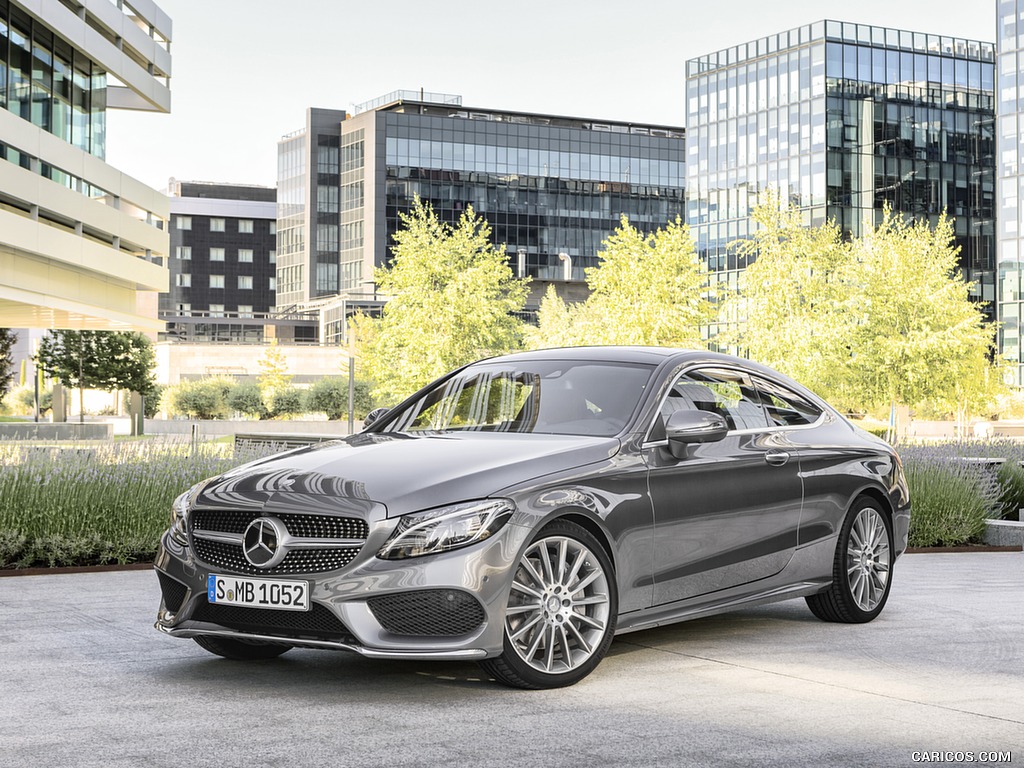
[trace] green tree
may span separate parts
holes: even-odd
[[[526,329],[527,345],[534,348],[587,344],[618,344],[693,347],[704,347],[700,329],[713,319],[715,310],[706,269],[696,254],[689,229],[678,217],[653,233],[642,233],[623,214],[618,228],[604,241],[599,266],[585,270],[591,294],[585,303],[566,306],[550,288],[541,305],[537,327]]]
[[[347,418],[348,408],[348,380],[338,377],[326,377],[318,380],[311,385],[306,393],[306,410],[325,413],[331,421]],[[372,407],[370,388],[367,382],[357,379],[354,383],[354,417],[362,420]]]
[[[255,382],[250,381],[240,383],[232,387],[227,395],[226,401],[229,409],[259,419],[266,419],[269,415],[259,384]]]
[[[263,355],[258,362],[260,372],[257,378],[261,391],[266,392],[277,389],[284,389],[290,387],[293,376],[289,374],[287,358],[275,341],[266,348]]]
[[[454,226],[441,222],[430,206],[417,198],[410,213],[401,215],[403,226],[394,236],[391,268],[378,269],[375,276],[381,292],[390,297],[375,328],[360,341],[362,367],[374,383],[373,396],[383,403],[395,403],[449,370],[482,357],[505,352],[519,345],[521,322],[513,315],[525,305],[526,283],[514,278],[502,247],[490,243],[490,227],[468,207]]]
[[[165,388],[162,394],[161,408],[172,415],[185,415],[190,418],[207,420],[211,419],[226,418],[229,414],[228,397],[236,381],[230,377],[216,376],[193,380],[185,380]]]
[[[817,227],[804,226],[800,211],[793,207],[780,208],[778,197],[770,196],[750,214],[757,227],[751,237],[733,245],[741,261],[748,263],[739,280],[739,291],[728,295],[720,307],[720,321],[727,330],[716,337],[715,343],[744,353],[799,380],[813,390],[838,398],[847,384],[851,318],[845,310],[853,300],[850,252],[839,228],[831,221]]]
[[[934,228],[922,221],[912,223],[887,209],[877,228],[851,243],[853,299],[846,307],[851,320],[849,373],[859,399],[867,404],[915,405],[927,399],[943,400],[953,404],[967,400],[966,384],[976,391],[979,387],[978,372],[985,369],[994,343],[995,328],[984,321],[983,306],[970,300],[972,285],[964,281],[958,267],[959,247],[955,246],[953,222],[943,214]]]
[[[81,393],[85,388],[111,391],[123,389],[137,392],[148,398],[156,386],[153,376],[155,357],[151,341],[141,333],[130,332],[52,330],[42,338],[37,355],[38,364],[46,373],[68,387],[78,387]]]
[[[14,376],[14,372],[13,359],[11,354],[13,346],[16,341],[17,337],[10,329],[4,328],[0,328],[0,401],[2,401],[11,388]]]
[[[880,224],[863,237],[846,242],[834,223],[805,228],[796,209],[780,209],[777,199],[770,198],[751,215],[760,226],[751,239],[737,245],[740,256],[757,259],[741,275],[740,290],[725,303],[725,318],[743,318],[736,330],[719,338],[747,352],[750,356],[796,378],[840,406],[851,410],[942,403],[953,412],[979,407],[993,400],[1001,387],[999,373],[989,369],[995,328],[984,322],[983,307],[969,298],[971,287],[960,276],[951,220],[943,215],[934,227],[923,221],[913,223],[887,209]]]

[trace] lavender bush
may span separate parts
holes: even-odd
[[[987,519],[1002,517],[1011,506],[1014,510],[1024,501],[1024,472],[1019,465],[1024,458],[1024,445],[1011,440],[993,440],[982,442],[956,441],[931,445],[904,445],[898,447],[910,488],[912,508],[910,535],[910,547],[953,546],[981,541]],[[990,464],[970,459],[1005,459],[1002,464]]]
[[[152,559],[161,533],[167,527],[172,499],[195,482],[274,451],[270,449],[235,450],[230,446],[214,444],[193,445],[183,440],[152,440],[133,442],[110,442],[70,447],[39,446],[17,441],[0,441],[0,568],[115,563]]]

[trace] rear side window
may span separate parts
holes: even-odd
[[[822,413],[821,409],[803,397],[779,384],[755,377],[754,382],[761,395],[762,401],[771,426],[795,426],[811,424],[817,421]]]

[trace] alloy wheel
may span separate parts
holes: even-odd
[[[574,670],[591,658],[605,637],[610,614],[609,579],[599,560],[589,548],[578,540],[565,536],[548,536],[533,543],[520,559],[513,582],[506,615],[506,634],[517,655],[533,669],[546,674],[556,674]]]
[[[857,515],[851,528],[847,546],[847,575],[850,592],[857,606],[863,611],[872,611],[885,596],[890,572],[890,552],[887,529],[881,514],[872,507],[864,507]]]

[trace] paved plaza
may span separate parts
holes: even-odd
[[[897,562],[893,592],[883,615],[870,625],[850,626],[819,623],[799,600],[622,636],[595,674],[573,688],[538,692],[513,691],[482,679],[474,664],[373,661],[354,654],[295,650],[271,662],[247,664],[216,659],[190,641],[164,637],[152,629],[160,591],[152,571],[0,577],[0,766],[187,766],[690,766],[909,766],[924,757],[981,762],[992,752],[1012,752],[1012,763],[1024,765],[1024,553],[910,554]]]

